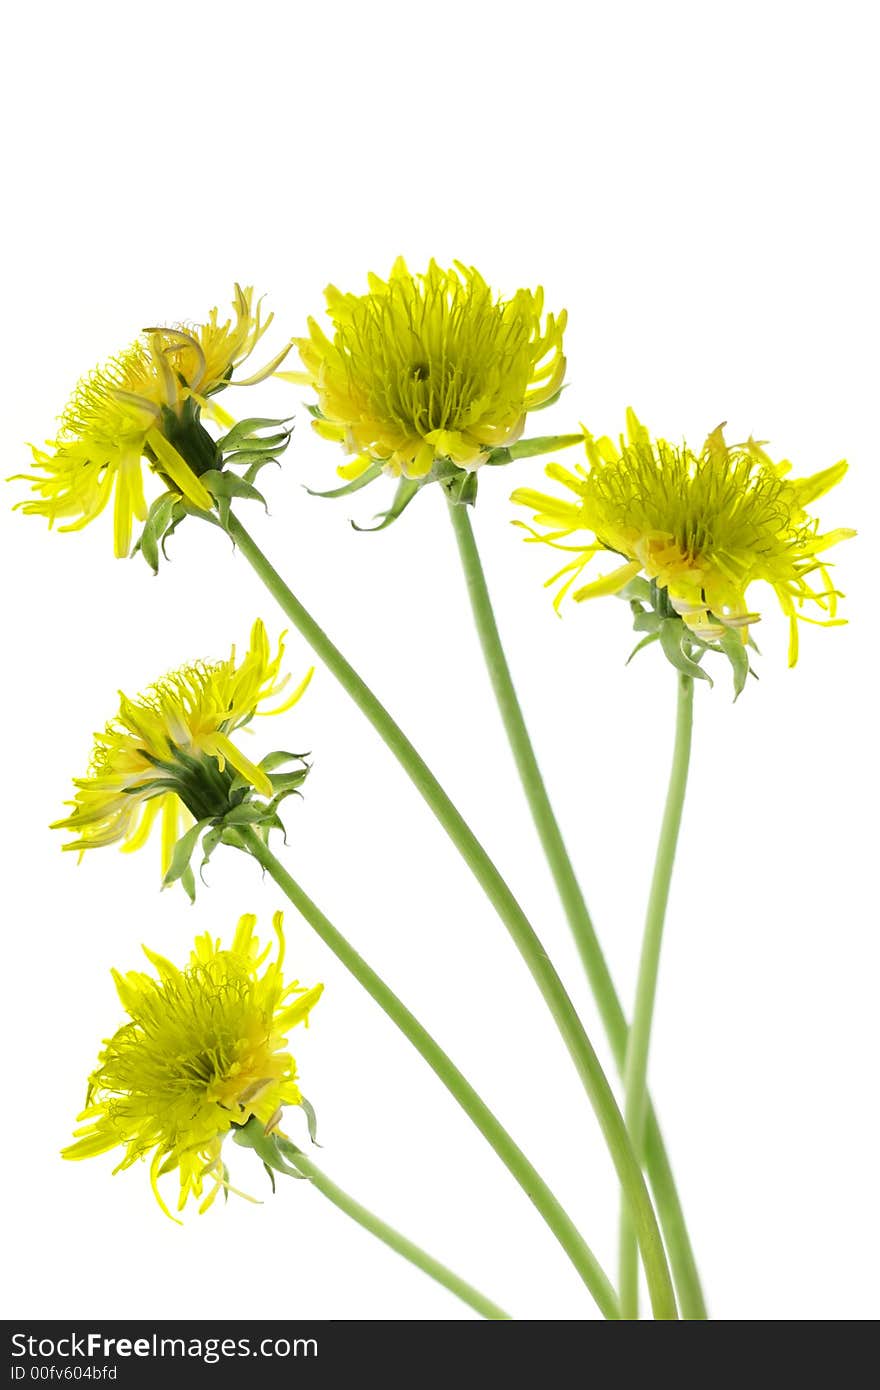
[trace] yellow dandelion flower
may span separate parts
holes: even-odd
[[[823,533],[805,508],[842,480],[848,466],[843,461],[806,478],[791,478],[789,461],[773,462],[757,442],[728,447],[720,427],[710,434],[699,453],[651,437],[630,409],[627,433],[616,446],[609,438],[586,435],[587,467],[577,466],[573,472],[556,463],[548,466],[545,473],[573,493],[575,501],[525,488],[515,490],[511,500],[533,510],[535,526],[550,528],[544,534],[530,529],[532,538],[575,555],[547,584],[561,584],[555,599],[557,608],[596,554],[608,551],[624,562],[602,577],[573,590],[575,601],[619,592],[635,577],[642,574],[664,591],[672,607],[696,636],[711,642],[733,629],[747,641],[748,627],[761,616],[747,604],[747,591],[757,580],[769,584],[790,621],[789,665],[798,659],[798,620],[835,626],[838,597],[822,553],[856,532],[842,528]],[[826,616],[810,618],[800,610],[811,604]],[[589,532],[593,538],[578,544],[578,532]]]
[[[474,470],[492,450],[511,444],[520,438],[528,412],[549,403],[560,391],[566,366],[561,345],[567,314],[549,315],[542,325],[543,291],[518,290],[509,301],[497,298],[476,270],[459,263],[445,271],[432,260],[424,274],[412,274],[398,258],[386,283],[371,273],[367,295],[344,294],[332,285],[326,290],[327,312],[334,328],[332,341],[312,318],[308,338],[296,340],[306,373],[280,373],[287,379],[311,385],[317,393],[320,413],[313,426],[322,436],[342,444],[353,460],[338,469],[342,477],[354,480],[379,461],[389,475],[425,479],[436,461],[448,459],[464,470]]]
[[[162,873],[167,873],[180,831],[198,822],[220,819],[246,798],[251,789],[268,798],[278,790],[269,772],[249,759],[231,739],[233,732],[248,724],[255,715],[280,713],[292,707],[302,696],[313,674],[312,669],[283,703],[271,710],[259,709],[261,703],[282,693],[290,677],[279,675],[284,651],[283,634],[273,657],[263,622],[255,621],[246,655],[238,664],[234,646],[227,661],[193,663],[167,675],[134,700],[120,693],[119,714],[95,736],[91,766],[86,777],[74,780],[76,792],[72,813],[50,828],[73,830],[77,837],[63,846],[79,852],[117,842],[125,852],[143,846],[158,815],[162,817]]]
[[[255,1117],[268,1133],[276,1129],[284,1106],[302,1104],[295,1061],[286,1048],[288,1031],[307,1018],[324,990],[320,984],[307,989],[283,978],[284,938],[280,911],[272,918],[279,945],[275,959],[266,964],[272,945],[262,948],[255,934],[256,916],[242,916],[229,949],[206,933],[196,939],[188,964],[181,969],[148,949],[143,949],[158,978],[143,972],[112,973],[128,1021],[105,1043],[88,1084],[87,1102],[72,1144],[61,1155],[72,1160],[89,1158],[121,1147],[125,1152],[114,1173],[150,1156],[150,1179],[156,1199],[166,1215],[171,1215],[159,1190],[158,1178],[177,1171],[180,1184],[178,1212],[184,1208],[190,1196],[200,1199],[199,1211],[205,1211],[221,1189],[231,1190],[221,1154],[227,1132]]]
[[[214,500],[198,476],[217,464],[213,443],[198,421],[201,413],[227,428],[234,420],[212,398],[227,385],[252,385],[271,375],[289,350],[290,344],[255,375],[233,381],[232,374],[249,356],[273,319],[271,314],[262,320],[259,301],[254,306],[252,289],[236,286],[233,302],[234,317],[221,322],[215,307],[204,324],[146,328],[132,345],[81,380],[62,415],[58,436],[43,449],[32,447],[36,472],[15,476],[30,483],[34,497],[17,504],[25,513],[41,515],[64,531],[81,529],[95,519],[114,497],[114,547],[117,557],[129,554],[133,521],[146,519],[143,464],[161,477],[166,486],[199,510],[211,510]]]

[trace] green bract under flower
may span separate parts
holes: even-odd
[[[241,917],[229,948],[206,932],[196,940],[187,965],[181,968],[144,947],[157,978],[140,971],[113,972],[119,997],[129,1020],[107,1040],[89,1080],[88,1097],[74,1141],[62,1156],[76,1161],[121,1148],[124,1152],[115,1172],[150,1157],[150,1177],[156,1199],[167,1215],[171,1214],[161,1195],[158,1179],[173,1172],[179,1176],[179,1211],[193,1195],[206,1211],[221,1190],[232,1191],[221,1151],[225,1137],[254,1121],[261,1135],[275,1134],[285,1105],[303,1105],[313,1128],[314,1115],[298,1088],[295,1060],[286,1049],[288,1031],[308,1019],[324,988],[319,984],[309,989],[283,979],[284,943],[281,912],[272,918],[278,946],[275,960],[268,962],[271,946],[262,947],[255,934],[256,916]]]
[[[258,715],[284,713],[301,698],[313,674],[312,670],[276,709],[262,710],[259,705],[283,692],[290,678],[279,675],[285,645],[281,640],[273,657],[262,621],[256,620],[246,656],[238,663],[234,647],[227,661],[192,663],[170,674],[134,700],[121,694],[119,714],[95,739],[92,765],[86,777],[74,781],[76,792],[72,813],[51,827],[75,831],[77,837],[63,847],[80,853],[117,842],[128,852],[144,845],[158,816],[162,823],[162,867],[166,883],[180,879],[192,897],[195,879],[188,864],[202,833],[206,859],[220,839],[234,837],[236,828],[250,826],[261,832],[283,827],[278,816],[279,802],[303,784],[309,768],[300,754],[273,752],[257,763],[248,758],[232,735]]]

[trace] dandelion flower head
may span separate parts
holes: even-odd
[[[231,1190],[222,1155],[223,1141],[231,1129],[255,1117],[268,1133],[277,1128],[283,1107],[302,1103],[295,1060],[287,1050],[287,1033],[307,1018],[323,992],[320,984],[307,989],[283,978],[284,942],[281,912],[272,919],[278,943],[275,958],[269,962],[271,944],[263,948],[255,934],[256,916],[243,915],[228,949],[207,932],[196,939],[188,964],[181,969],[144,947],[156,975],[139,971],[113,972],[118,995],[129,1020],[105,1042],[88,1085],[87,1102],[72,1144],[63,1150],[63,1157],[78,1161],[120,1148],[124,1151],[115,1171],[131,1167],[138,1160],[149,1159],[152,1189],[164,1212],[171,1214],[160,1191],[159,1178],[175,1171],[179,1177],[178,1212],[194,1197],[205,1211],[221,1189]]]
[[[774,463],[758,442],[728,447],[720,427],[710,434],[699,453],[652,437],[630,409],[627,433],[618,442],[586,434],[587,463],[572,470],[555,463],[546,467],[546,476],[565,487],[568,497],[520,487],[511,499],[534,512],[529,538],[573,555],[547,583],[557,586],[556,607],[569,592],[575,601],[619,592],[640,574],[664,590],[672,607],[696,636],[711,642],[733,628],[747,641],[748,627],[760,618],[746,598],[752,584],[761,581],[771,588],[790,625],[789,665],[797,661],[799,621],[835,625],[838,597],[824,552],[855,533],[844,528],[823,532],[806,508],[842,480],[848,466],[842,461],[808,477],[792,478],[788,460]],[[596,580],[579,583],[594,557],[607,552],[624,562]]]
[[[567,314],[543,316],[543,290],[519,290],[507,301],[496,296],[476,269],[457,263],[447,271],[432,260],[424,274],[415,274],[398,258],[386,282],[371,273],[367,294],[343,293],[332,285],[325,292],[332,333],[329,337],[314,319],[309,320],[309,338],[295,340],[306,372],[279,374],[315,388],[319,410],[313,425],[320,435],[341,444],[353,458],[339,469],[340,476],[353,480],[378,461],[389,475],[424,480],[437,460],[449,460],[461,468],[473,471],[493,449],[514,443],[521,435],[528,412],[549,403],[560,391],[566,367],[562,344]]]

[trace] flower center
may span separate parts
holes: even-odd
[[[746,453],[733,450],[723,459],[711,454],[696,456],[686,450],[677,450],[661,442],[655,448],[634,446],[625,450],[617,462],[591,472],[588,487],[596,506],[596,534],[629,537],[629,547],[655,574],[670,568],[695,571],[695,579],[716,556],[737,559],[776,552],[801,538],[803,529],[794,518],[787,483]]]

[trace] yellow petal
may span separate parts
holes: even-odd
[[[120,847],[122,852],[129,853],[138,850],[146,843],[157,815],[161,808],[163,797],[157,796],[147,801],[138,825],[134,831],[123,843]]]
[[[184,497],[200,510],[211,511],[214,505],[213,498],[180,454],[158,430],[154,428],[148,432],[147,440],[162,468]]]
[[[218,732],[203,740],[204,750],[217,756],[222,766],[227,761],[239,773],[262,795],[271,797],[273,793],[272,784],[267,774],[259,767],[248,759],[232,742],[224,733]]]
[[[174,848],[179,837],[179,805],[177,795],[169,792],[162,797],[162,828],[161,851],[161,865],[163,877],[167,872],[171,864]]]
[[[641,561],[633,560],[606,575],[575,591],[572,596],[574,600],[579,602],[589,598],[616,594],[633,578],[638,574],[641,568]]]
[[[274,1018],[274,1026],[281,1032],[285,1032],[306,1019],[311,1010],[321,997],[324,989],[324,984],[318,984],[307,990],[297,998],[293,1004],[279,1012]]]
[[[372,465],[374,461],[369,454],[364,453],[337,468],[337,475],[346,480],[353,480],[363,475]]]

